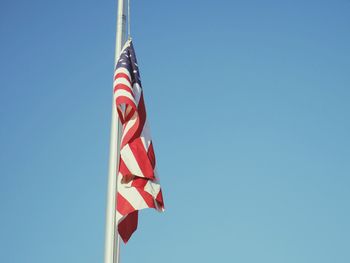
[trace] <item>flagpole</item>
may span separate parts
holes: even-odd
[[[120,239],[118,234],[115,220],[116,218],[116,205],[117,183],[117,171],[119,160],[119,153],[121,134],[121,126],[116,112],[114,99],[113,98],[112,109],[112,117],[111,124],[110,145],[109,164],[108,181],[107,198],[106,217],[105,240],[105,256],[104,263],[119,263],[120,247]],[[122,47],[126,41],[126,5],[123,3],[128,0],[118,0],[117,30],[116,34],[115,57],[114,69],[115,67]]]

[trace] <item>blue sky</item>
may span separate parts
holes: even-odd
[[[350,262],[350,191],[350,48],[350,1],[253,1],[132,1],[132,33],[141,71],[148,113],[167,210],[163,215],[148,209],[140,214],[139,228],[127,246],[122,247],[121,262],[192,262],[341,263]],[[0,2],[0,63],[1,81],[0,112],[0,204],[1,208],[0,261],[10,263],[103,262],[104,232],[116,14],[116,1],[79,0],[69,1],[18,0]]]

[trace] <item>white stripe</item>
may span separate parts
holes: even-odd
[[[120,77],[116,79],[113,84],[114,84],[114,89],[118,84],[122,84],[125,85],[131,89],[129,90],[133,90],[129,81],[125,78]]]
[[[122,89],[118,89],[114,94],[115,99],[117,99],[119,97],[126,97],[130,99],[135,105],[136,107],[136,104],[134,98],[131,93],[127,91]]]
[[[153,182],[150,180],[148,180],[148,181],[144,188],[145,191],[152,195],[154,199],[155,199],[160,191],[160,184]]]
[[[135,210],[143,209],[144,208],[148,208],[148,205],[140,194],[135,187],[126,187],[126,186],[122,184],[118,186],[118,191],[131,205]]]
[[[126,136],[131,128],[135,125],[137,118],[137,113],[135,112],[132,117],[127,123],[123,131],[123,132],[122,136],[121,141],[123,141],[125,136]]]
[[[150,132],[147,120],[146,119],[141,135],[140,134],[141,140],[146,150],[147,153],[149,147],[151,143],[151,139]]]
[[[124,216],[117,211],[119,210],[116,210],[116,221],[119,222]]]
[[[131,81],[131,76],[129,71],[125,68],[124,67],[120,67],[115,70],[115,75],[113,76],[115,76],[119,73],[123,73],[127,75],[128,75],[128,76]]]
[[[117,186],[119,190],[119,187],[132,187],[132,181],[133,183],[132,179],[130,182],[126,183],[122,183],[123,176],[120,171],[118,174],[117,181],[118,179],[117,184],[118,184]]]
[[[138,106],[139,101],[141,96],[142,90],[141,86],[137,83],[134,83],[133,86],[133,91],[135,99],[135,100]]]
[[[141,177],[145,177],[142,172],[128,144],[121,149],[121,157],[129,170],[131,174]]]

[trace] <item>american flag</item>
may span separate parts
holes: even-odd
[[[162,193],[156,171],[156,163],[154,151],[149,129],[147,123],[146,112],[139,70],[132,42],[130,39],[125,45],[122,51],[116,66],[114,78],[114,97],[119,117],[122,124],[122,132],[120,148],[120,158],[119,169],[117,177],[117,196],[116,219],[118,226],[118,231],[123,241],[126,243],[137,228],[138,216],[138,210],[146,208],[153,208],[159,211],[164,211],[164,206]]]

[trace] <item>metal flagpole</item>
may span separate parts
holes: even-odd
[[[112,107],[111,133],[110,135],[110,154],[109,161],[108,184],[107,197],[106,218],[105,241],[105,256],[104,263],[119,263],[120,239],[117,230],[115,219],[116,219],[116,215],[115,211],[116,207],[117,179],[117,171],[119,160],[119,153],[121,134],[121,125],[118,119],[114,98],[113,100]],[[126,9],[127,5],[123,4],[126,0],[118,0],[117,30],[116,36],[115,57],[115,66],[116,66],[119,55],[122,48],[126,41]]]

